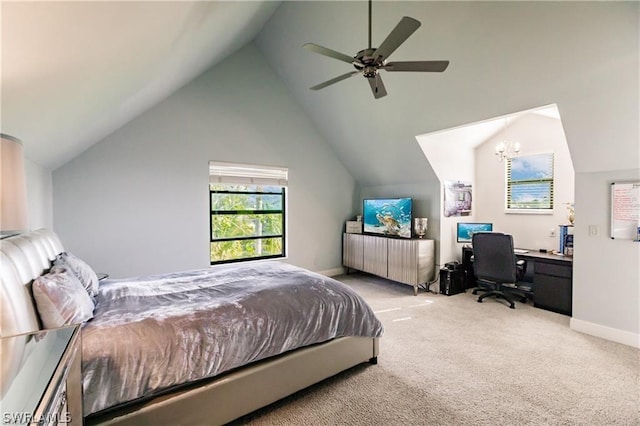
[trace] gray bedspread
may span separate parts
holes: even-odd
[[[347,286],[333,279],[282,262],[259,262],[251,265],[227,266],[129,279],[105,280],[100,285],[94,317],[82,328],[82,361],[85,416],[136,399],[154,395],[166,389],[219,374],[249,363],[305,346],[344,336],[380,337],[384,329],[366,302]]]

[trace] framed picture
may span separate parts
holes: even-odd
[[[472,186],[470,182],[450,181],[444,181],[444,217],[459,216],[467,216],[471,215],[472,209]]]

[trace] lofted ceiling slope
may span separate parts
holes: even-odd
[[[637,2],[501,2],[373,1],[372,43],[375,48],[405,15],[419,20],[423,25],[391,55],[391,61],[450,59],[449,68],[443,73],[381,72],[389,95],[375,101],[367,83],[360,75],[315,92],[308,88],[351,70],[350,65],[305,50],[301,46],[310,41],[352,56],[367,45],[367,1],[288,1],[62,2],[1,2],[2,44],[1,131],[23,139],[27,158],[47,168],[57,168],[149,108],[239,48],[252,40],[361,186],[427,182],[435,176],[414,137],[421,135],[555,103],[560,110],[576,172],[638,168],[638,133],[638,34],[640,6]],[[611,155],[610,152],[630,152],[630,156]]]
[[[1,2],[1,130],[23,140],[27,158],[46,168],[55,169],[151,107],[236,50],[252,40],[272,14],[280,2],[232,1],[187,1],[161,2],[131,1],[63,2],[59,1],[29,2]]]
[[[353,70],[347,63],[313,53],[301,47],[309,41],[352,56],[367,46],[368,7],[366,1],[293,1],[282,3],[258,36],[256,44],[361,186],[430,182],[436,177],[415,140],[417,136],[554,104],[558,104],[576,172],[638,168],[640,164],[637,118],[640,113],[638,98],[640,8],[637,2],[579,2],[373,1],[372,44],[374,49],[405,15],[423,23],[391,56],[390,61],[449,60],[450,66],[442,73],[380,72],[389,95],[375,101],[363,76],[352,77],[318,91],[308,90],[312,86]],[[610,154],[625,151],[628,157]]]

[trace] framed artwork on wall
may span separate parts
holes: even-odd
[[[444,217],[459,216],[467,216],[471,215],[472,209],[472,184],[468,182],[454,181],[444,181]]]

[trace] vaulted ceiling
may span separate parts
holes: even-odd
[[[280,2],[226,1],[171,2],[123,1],[80,1],[8,2],[3,0],[1,5],[2,41],[1,122],[2,132],[21,138],[25,146],[25,155],[31,160],[50,169],[58,167],[151,107],[253,39],[276,8]]]
[[[349,64],[306,51],[301,45],[312,42],[352,55],[367,46],[367,2],[307,2],[283,2],[258,36],[257,43],[270,63],[361,185],[366,186],[433,181],[434,175],[418,146],[414,136],[456,127],[547,105],[557,104],[562,120],[576,172],[638,168],[640,161],[638,140],[639,90],[639,4],[635,2],[543,2],[373,1],[373,47],[382,41],[404,15],[417,19],[423,24],[391,57],[391,61],[448,59],[451,63],[444,73],[381,72],[389,95],[374,101],[368,84],[360,76],[347,79],[319,91],[311,91],[309,87],[349,71]],[[613,152],[628,152],[628,156],[617,155]]]
[[[395,61],[450,59],[450,67],[443,73],[381,73],[389,95],[375,101],[367,83],[360,75],[314,92],[309,87],[351,70],[351,65],[304,50],[301,45],[311,41],[351,56],[367,46],[367,1],[332,1],[89,2],[2,2],[2,132],[22,138],[28,159],[53,170],[125,124],[245,44],[254,41],[272,67],[361,186],[423,181],[433,175],[414,136],[555,103],[561,112],[576,170],[595,171],[638,167],[632,156],[611,156],[608,152],[628,149],[628,135],[637,131],[638,87],[625,87],[621,82],[638,81],[638,5],[634,2],[426,2],[373,1],[372,40],[375,48],[404,16],[411,16],[423,24],[390,58]]]

